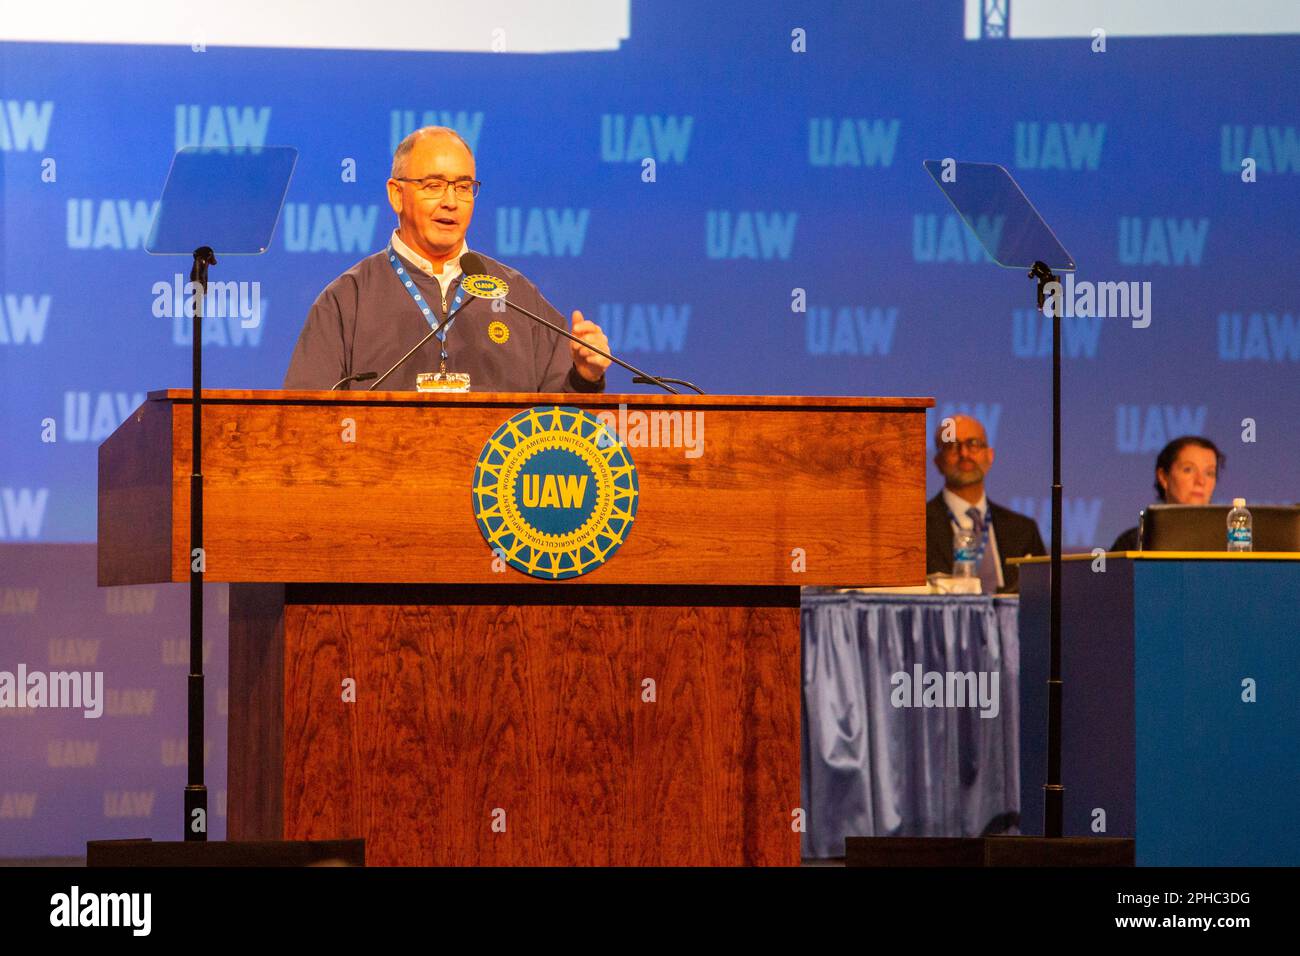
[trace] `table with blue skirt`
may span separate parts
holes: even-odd
[[[801,602],[803,699],[802,804],[806,815],[801,854],[806,858],[843,857],[846,836],[970,836],[1017,831],[1020,807],[1020,725],[1018,598],[804,589]]]

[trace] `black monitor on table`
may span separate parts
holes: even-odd
[[[1149,506],[1142,514],[1139,536],[1142,550],[1159,551],[1226,551],[1227,516],[1231,505],[1194,505],[1158,504]],[[1252,550],[1259,552],[1300,552],[1300,506],[1274,505],[1248,505],[1252,518]]]

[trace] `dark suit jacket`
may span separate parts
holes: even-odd
[[[1006,564],[1008,558],[1030,555],[1046,555],[1046,549],[1034,520],[990,501],[989,506],[1005,583],[998,593],[1014,593],[1018,591],[1019,567]],[[927,574],[939,572],[952,573],[954,557],[952,526],[941,491],[927,503],[926,516],[927,546]]]
[[[1112,551],[1134,551],[1139,549],[1138,529],[1135,527],[1122,532],[1116,539],[1109,550]]]

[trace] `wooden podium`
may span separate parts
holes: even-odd
[[[398,393],[204,390],[205,580],[231,583],[227,833],[230,840],[366,838],[368,862],[381,865],[795,865],[799,863],[801,695],[799,593],[800,585],[912,585],[924,582],[925,398]],[[582,577],[552,582],[523,575],[497,561],[475,523],[470,490],[475,464],[488,438],[511,414],[550,404],[627,414],[702,414],[702,454],[661,441],[629,449],[640,479],[639,509],[628,539],[607,563]],[[189,390],[155,391],[99,449],[99,583],[104,586],[188,581]]]

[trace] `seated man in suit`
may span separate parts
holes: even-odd
[[[1199,436],[1185,435],[1170,441],[1158,455],[1155,465],[1155,490],[1158,502],[1170,504],[1210,505],[1216,487],[1218,471],[1224,467],[1225,456],[1210,439]],[[1119,535],[1109,550],[1114,551],[1138,550],[1140,546],[1138,528],[1133,526]]]
[[[934,464],[946,481],[943,490],[927,503],[926,518],[927,542],[927,573],[952,573],[954,564],[953,527],[975,528],[980,547],[975,563],[985,594],[1017,592],[1019,568],[1005,564],[1006,558],[1046,554],[1035,520],[988,501],[983,481],[994,459],[994,450],[987,442],[985,430],[979,420],[959,414],[943,421],[936,431]]]

